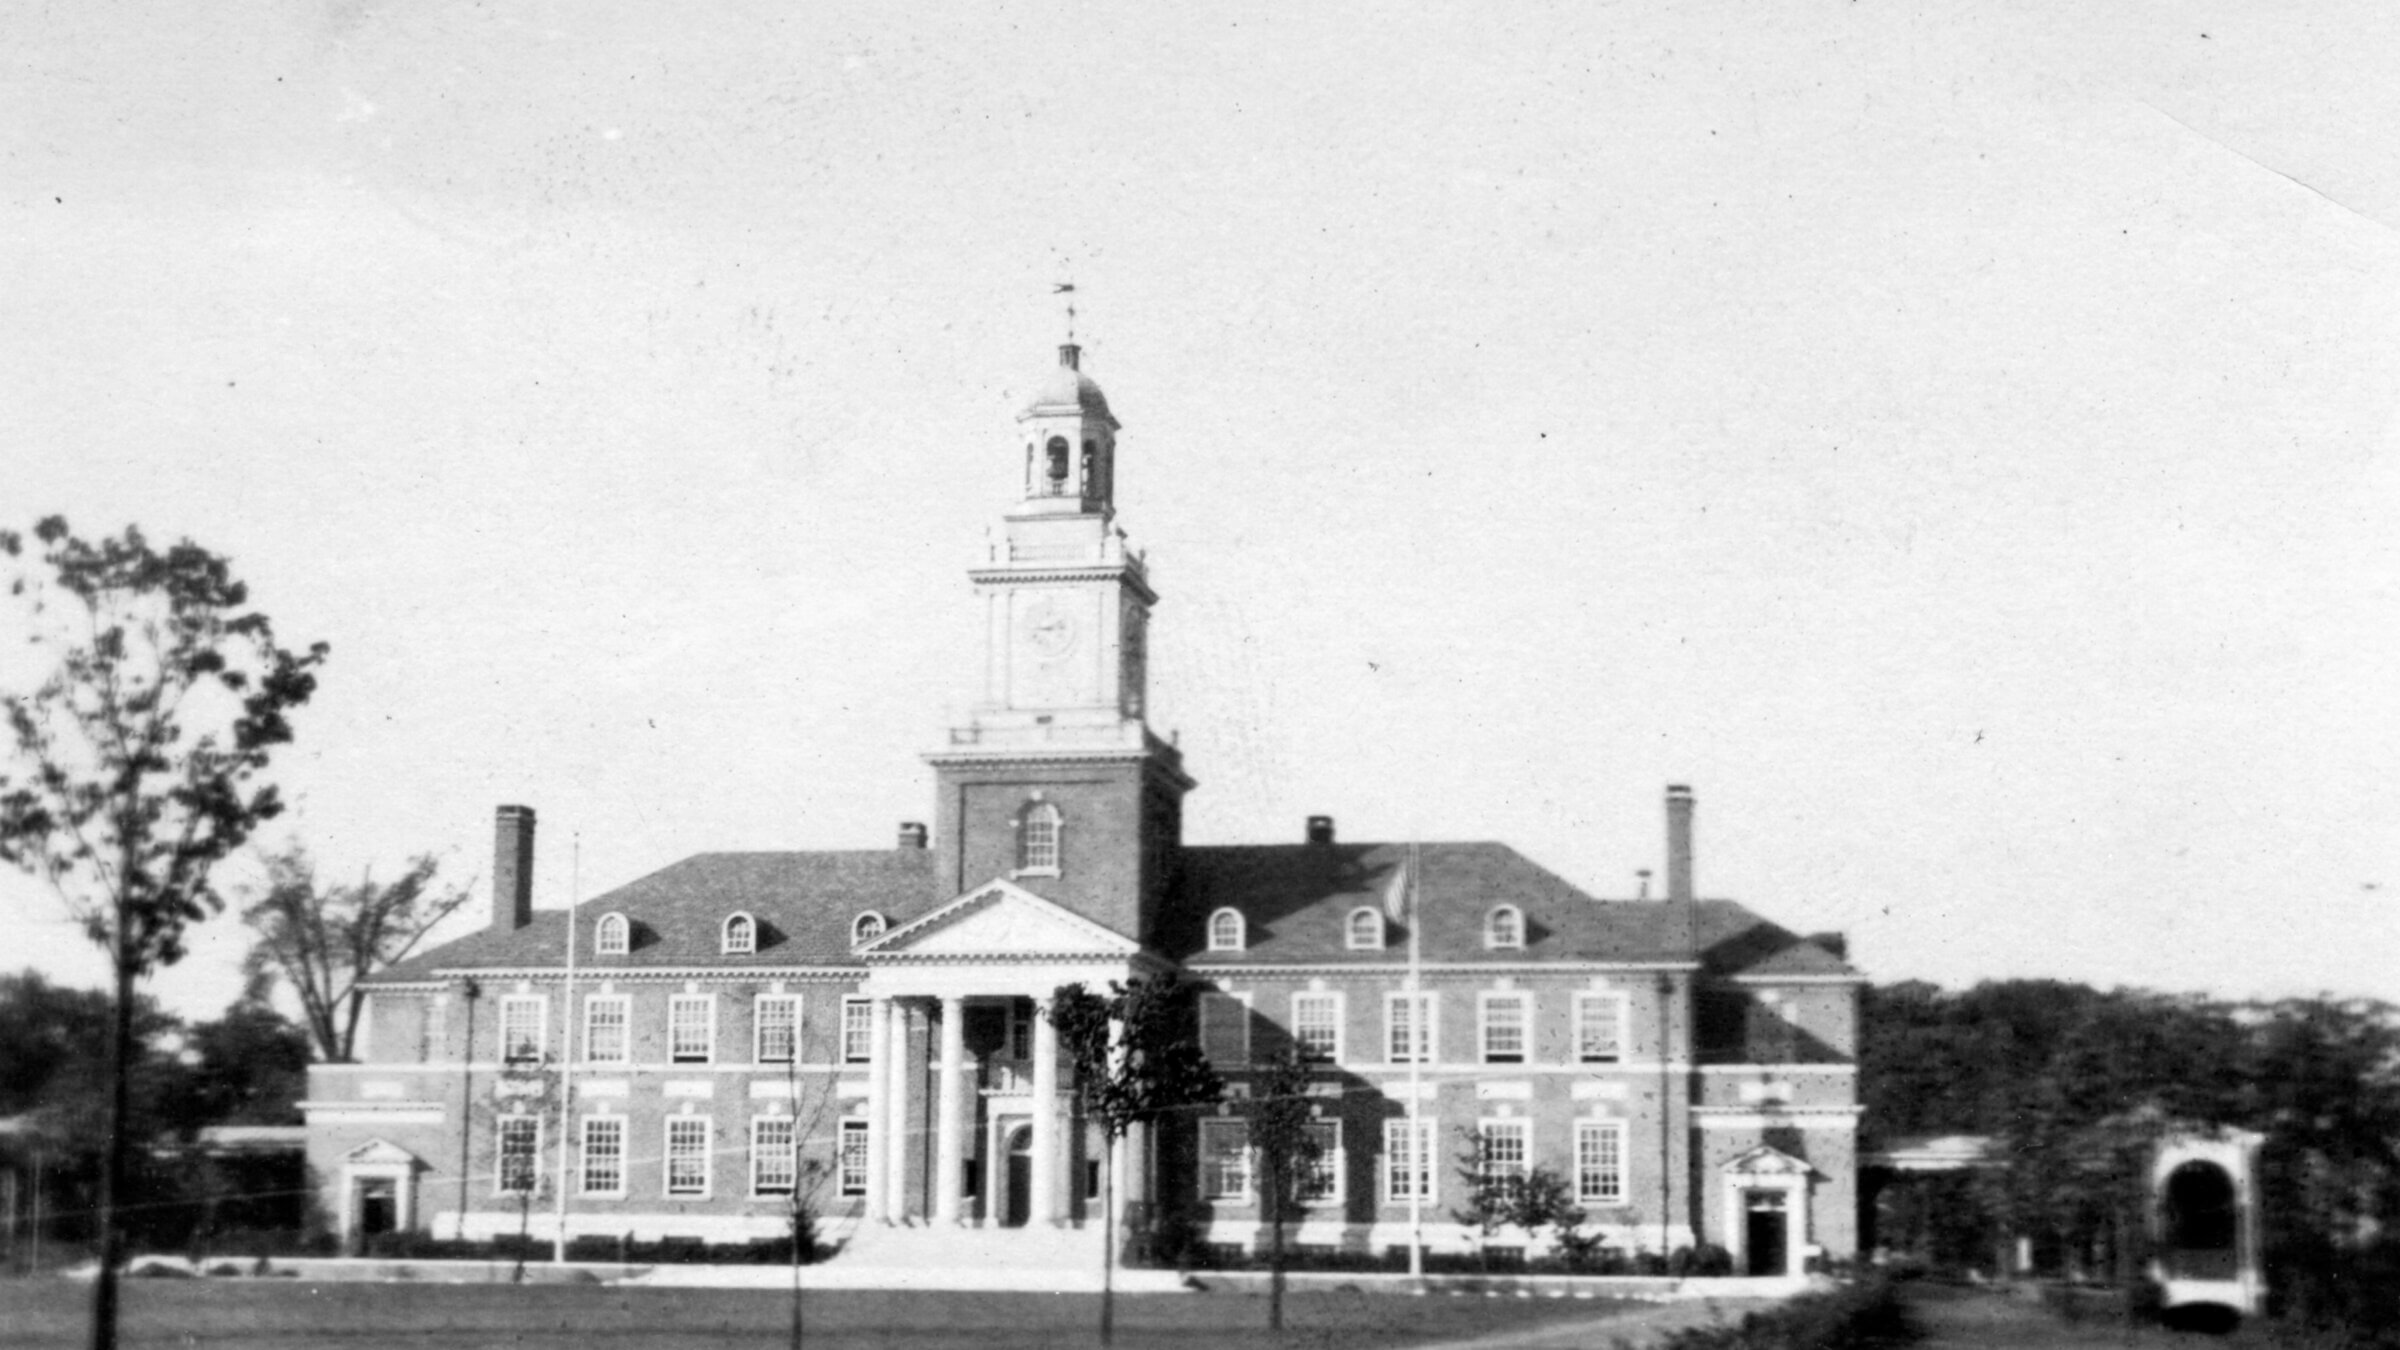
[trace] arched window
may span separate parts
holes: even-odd
[[[1521,949],[1524,945],[1524,927],[1521,912],[1513,906],[1503,905],[1493,908],[1487,917],[1485,933],[1485,946],[1494,949]]]
[[[1098,487],[1096,479],[1096,442],[1087,439],[1082,443],[1081,462],[1081,493],[1087,500],[1095,498],[1098,494]]]
[[[1038,801],[1027,804],[1018,817],[1018,874],[1060,875],[1063,855],[1063,818],[1057,806]]]
[[[1208,949],[1212,951],[1240,951],[1246,948],[1246,924],[1240,912],[1229,907],[1218,910],[1210,917],[1208,931]]]
[[[622,914],[609,914],[599,920],[595,930],[594,950],[597,955],[625,955],[629,949],[629,923]]]
[[[1349,913],[1345,932],[1346,948],[1356,950],[1381,949],[1385,944],[1384,915],[1374,907],[1362,906]]]
[[[722,932],[722,954],[752,954],[756,949],[756,925],[752,917],[744,913],[736,913],[725,920]]]
[[[853,947],[862,946],[883,936],[886,930],[886,920],[878,913],[871,910],[860,913],[854,921],[852,933]]]
[[[1071,471],[1070,459],[1071,447],[1064,437],[1052,437],[1046,444],[1048,489],[1049,495],[1065,495],[1067,481]]]

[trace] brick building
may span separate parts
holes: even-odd
[[[895,847],[849,852],[700,854],[564,911],[533,913],[534,811],[499,808],[491,924],[373,980],[360,1063],[316,1066],[307,1103],[312,1167],[346,1236],[406,1228],[473,1236],[519,1231],[729,1242],[780,1235],[795,1190],[859,1252],[938,1254],[942,1235],[984,1229],[1030,1247],[1096,1231],[1102,1190],[1097,1133],[1078,1119],[1043,1003],[1058,986],[1178,972],[1199,986],[1202,1044],[1232,1085],[1228,1102],[1120,1149],[1116,1194],[1132,1213],[1181,1212],[1224,1245],[1257,1238],[1244,1101],[1248,1066],[1295,1045],[1318,1064],[1314,1127],[1325,1152],[1298,1242],[1357,1251],[1405,1245],[1416,1222],[1436,1250],[1466,1244],[1457,1156],[1474,1131],[1502,1162],[1557,1168],[1612,1246],[1637,1249],[1715,1241],[1757,1274],[1798,1271],[1809,1254],[1855,1250],[1856,987],[1837,936],[1802,937],[1693,888],[1693,796],[1668,788],[1666,884],[1659,899],[1598,900],[1499,842],[1355,843],[1315,816],[1286,843],[1201,848],[1182,843],[1182,805],[1195,780],[1144,720],[1145,634],[1157,596],[1113,516],[1117,420],[1071,344],[1019,421],[1023,493],[971,580],[984,603],[983,686],[974,709],[934,752],[933,828],[904,823]]]

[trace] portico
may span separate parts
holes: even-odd
[[[1095,1186],[1099,1138],[1076,1111],[1071,1072],[1048,1014],[1050,997],[1062,986],[1079,983],[1098,991],[1164,966],[1126,937],[1005,880],[996,880],[862,947],[872,1031],[867,1100],[866,1222],[880,1224],[997,1227],[1056,1227],[1098,1217]],[[1140,1201],[1149,1169],[1138,1138],[1120,1147],[1117,1192],[1121,1207]]]

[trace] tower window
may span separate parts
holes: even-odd
[[[1082,443],[1080,481],[1083,496],[1088,499],[1098,497],[1098,486],[1095,474],[1097,457],[1095,441],[1087,440]]]
[[[750,954],[756,950],[756,923],[748,914],[737,913],[726,919],[723,926],[721,950],[723,954]]]
[[[1212,951],[1240,951],[1246,948],[1246,925],[1240,911],[1230,908],[1220,908],[1210,917],[1208,932],[1208,949]]]
[[[1070,473],[1070,444],[1064,437],[1052,437],[1046,444],[1048,489],[1049,495],[1064,495],[1066,483]]]
[[[1061,872],[1063,819],[1057,807],[1045,802],[1032,803],[1021,813],[1018,824],[1019,864],[1017,870],[1019,875],[1057,875]]]
[[[1524,945],[1524,927],[1521,912],[1513,906],[1503,905],[1494,908],[1487,917],[1484,946],[1491,949],[1521,949]]]

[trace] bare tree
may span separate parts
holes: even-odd
[[[308,1032],[323,1061],[349,1062],[364,1002],[360,985],[367,977],[404,959],[433,927],[463,906],[470,896],[466,886],[435,889],[436,858],[419,855],[394,881],[379,884],[367,873],[354,885],[321,885],[307,850],[295,843],[266,856],[267,881],[249,895],[240,917],[257,935],[243,965],[254,986],[275,978],[284,981],[298,998]]]
[[[261,781],[273,749],[293,738],[288,714],[312,696],[323,643],[298,654],[282,648],[225,559],[185,540],[160,552],[136,529],[85,541],[56,515],[36,524],[30,558],[24,537],[0,531],[0,554],[19,560],[9,591],[23,610],[25,640],[49,669],[29,690],[0,693],[8,734],[0,771],[0,858],[46,880],[110,960],[114,981],[109,1143],[98,1210],[103,1237],[90,1340],[96,1350],[115,1346],[123,1240],[119,1225],[128,1156],[128,1080],[134,1056],[134,986],[144,974],[181,959],[186,928],[223,908],[209,877],[214,866],[283,808],[275,789]]]

